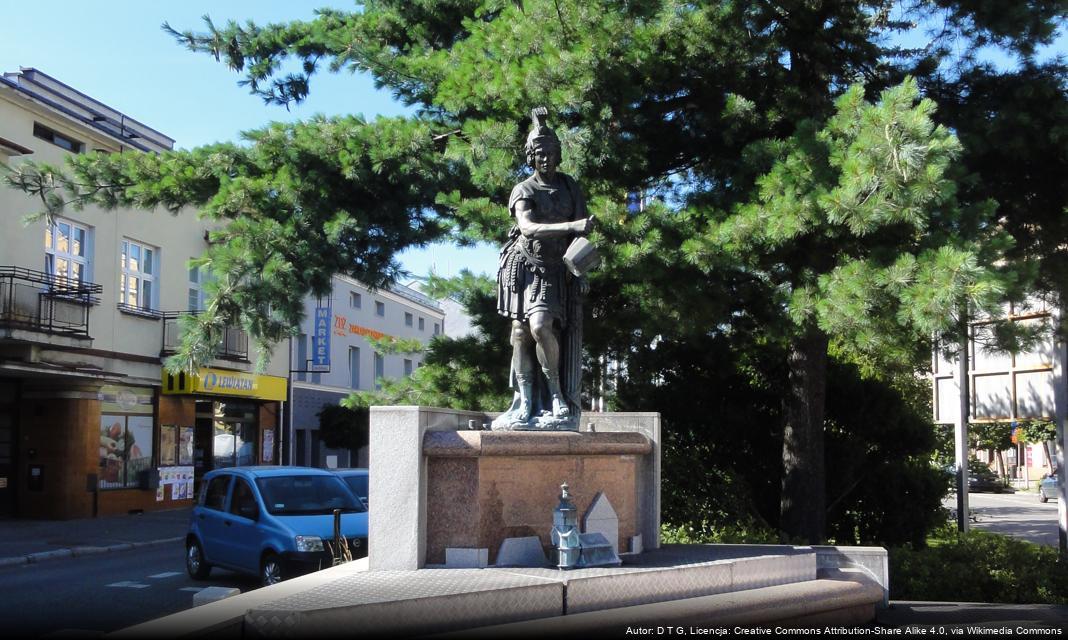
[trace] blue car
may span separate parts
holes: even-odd
[[[336,474],[324,470],[301,467],[264,466],[260,467],[235,467],[215,470],[205,474],[200,494],[192,512],[186,542],[186,564],[188,573],[195,579],[206,579],[213,565],[259,577],[264,585],[275,584],[287,578],[328,567],[343,560],[367,556],[367,509]],[[340,510],[340,532],[345,539],[345,546],[339,545],[334,536],[334,510]]]
[[[334,472],[343,479],[353,493],[363,502],[364,506],[369,508],[369,480],[368,469],[364,468],[350,468],[348,469],[338,469]]]

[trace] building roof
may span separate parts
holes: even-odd
[[[173,149],[175,140],[44,73],[32,67],[21,67],[19,71],[4,73],[0,78],[0,86],[5,86],[29,98],[109,137],[126,146],[143,151],[161,152]]]

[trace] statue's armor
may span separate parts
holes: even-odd
[[[563,327],[567,321],[568,290],[572,279],[563,264],[563,256],[573,238],[572,234],[542,239],[533,239],[522,236],[517,227],[513,227],[509,240],[501,250],[498,277],[498,310],[500,314],[513,319],[525,320],[534,312],[550,313]],[[576,182],[565,174],[557,173],[553,185],[543,185],[534,175],[515,186],[509,200],[509,209],[514,217],[516,204],[521,200],[529,200],[531,221],[538,223],[556,223],[569,222],[586,217],[583,197]]]

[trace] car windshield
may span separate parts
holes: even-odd
[[[330,513],[335,509],[340,509],[344,512],[361,512],[366,511],[363,506],[336,476],[295,475],[257,478],[256,483],[269,513],[277,515],[309,515]]]
[[[351,491],[358,497],[365,499],[368,495],[368,476],[362,475],[343,476],[343,478]]]

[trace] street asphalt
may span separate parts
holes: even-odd
[[[184,540],[190,513],[189,508],[136,514],[60,521],[26,520],[0,520],[0,566],[29,565],[50,560],[104,553],[130,553],[147,546],[171,544]],[[1045,627],[1068,629],[1068,606],[1052,605],[1013,605],[948,602],[913,602],[891,601],[889,608],[880,612],[874,625],[897,628],[939,625],[954,627],[976,624],[986,627],[1011,629]]]

